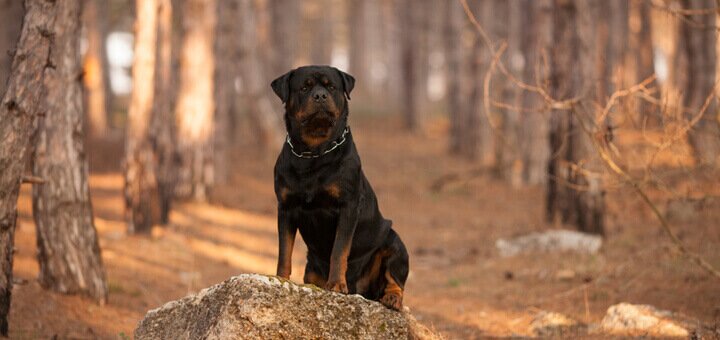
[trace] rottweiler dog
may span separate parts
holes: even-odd
[[[379,301],[387,307],[397,310],[401,310],[405,282],[409,271],[407,250],[397,234],[391,227],[393,222],[384,218],[379,210],[375,193],[362,171],[360,159],[348,124],[348,101],[356,80],[350,75],[330,66],[305,66],[292,70],[271,82],[271,87],[285,105],[285,121],[287,137],[274,168],[274,183],[278,204],[278,224],[279,250],[277,276],[288,278],[291,272],[291,256],[297,229],[307,245],[308,250],[304,281],[334,292],[360,294],[366,298]]]

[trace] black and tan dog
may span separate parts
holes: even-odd
[[[374,192],[362,171],[360,159],[347,123],[349,94],[353,90],[355,79],[350,75],[328,66],[305,66],[291,71],[273,81],[271,87],[285,105],[285,122],[288,135],[274,169],[275,190],[278,201],[279,254],[277,276],[288,278],[291,272],[291,255],[297,229],[308,247],[304,281],[335,292],[360,294],[369,299],[378,300],[386,306],[397,310],[401,309],[404,285],[408,275],[408,256],[404,245],[391,226],[392,222],[381,215]]]

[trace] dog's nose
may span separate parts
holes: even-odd
[[[323,102],[327,100],[328,95],[327,91],[321,90],[319,91],[317,91],[312,94],[313,99],[317,102]]]

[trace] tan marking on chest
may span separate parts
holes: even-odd
[[[282,202],[286,202],[287,200],[288,195],[290,194],[290,190],[286,187],[282,187],[280,191],[280,197]]]
[[[326,186],[325,187],[326,192],[331,196],[335,198],[340,198],[341,192],[340,186],[336,183],[333,183]]]

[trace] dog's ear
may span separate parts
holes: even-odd
[[[342,80],[343,85],[344,93],[347,99],[350,100],[350,94],[352,90],[354,87],[355,82],[355,78],[349,74],[339,70],[336,67],[335,69],[339,74]]]
[[[290,93],[290,83],[289,85],[290,78],[294,70],[292,70],[279,77],[271,82],[271,86],[273,90],[276,94],[282,101],[284,104],[288,101]]]

